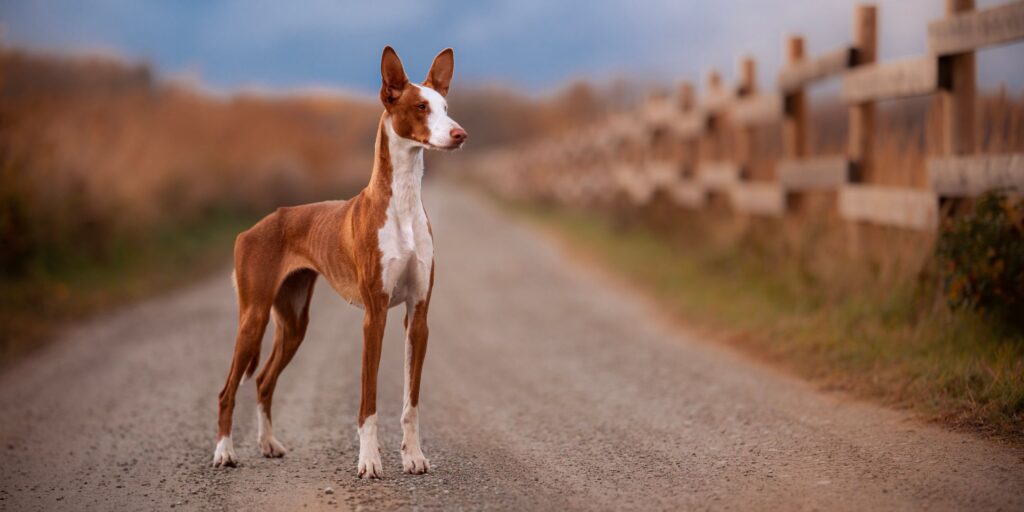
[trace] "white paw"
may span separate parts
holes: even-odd
[[[257,404],[257,418],[259,446],[264,457],[271,458],[276,458],[283,457],[287,451],[284,447],[274,436],[272,432],[272,425],[270,419],[264,410],[262,404]]]
[[[237,466],[239,460],[233,448],[233,445],[230,436],[226,436],[218,441],[214,454],[213,461],[213,467],[233,467]]]
[[[260,449],[264,457],[271,458],[279,458],[284,456],[287,451],[283,445],[273,436],[266,436],[261,438],[259,442]]]
[[[374,453],[365,455],[365,457],[361,452],[359,459],[357,468],[358,478],[377,479],[383,478],[383,473],[381,461],[379,453],[375,451]]]
[[[383,478],[382,464],[381,463],[379,445],[377,437],[377,426],[376,415],[374,414],[367,417],[358,429],[360,445],[359,457],[357,467],[357,474],[359,478]]]
[[[404,472],[410,474],[423,474],[428,472],[430,468],[429,460],[423,455],[422,451],[416,450],[414,453],[408,453],[402,452],[402,457]]]
[[[410,474],[423,474],[428,472],[430,468],[429,462],[423,454],[419,440],[418,427],[418,412],[416,407],[411,405],[407,402],[404,408],[402,418],[403,437],[401,453],[404,472]]]

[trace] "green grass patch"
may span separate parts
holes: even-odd
[[[639,286],[688,323],[716,330],[732,344],[831,388],[842,388],[952,425],[1024,442],[1024,333],[968,310],[952,310],[937,298],[937,285],[912,279],[903,284],[882,286],[867,280],[860,289],[848,290],[836,297],[822,282],[809,279],[799,264],[736,246],[724,247],[698,240],[677,240],[642,224],[622,225],[594,215],[532,206],[512,206],[514,211],[552,230],[573,249]]]
[[[16,276],[4,275],[0,281],[0,362],[5,362],[42,344],[60,324],[188,282],[230,262],[234,237],[255,222],[252,215],[218,213],[188,224],[155,228],[142,235],[124,236],[109,243],[101,254],[84,248],[76,252],[72,246],[41,250],[28,271]]]

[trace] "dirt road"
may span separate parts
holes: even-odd
[[[287,509],[643,509],[923,509],[1024,510],[1024,452],[919,423],[908,416],[821,392],[663,324],[641,301],[578,268],[541,236],[513,222],[476,197],[449,186],[432,185],[425,192],[435,231],[438,264],[421,411],[421,429],[432,472],[423,476],[402,475],[399,453],[403,354],[400,311],[393,311],[385,341],[379,400],[385,481],[360,481],[355,477],[361,314],[345,304],[322,282],[318,284],[307,340],[279,384],[275,400],[275,434],[291,450],[284,459],[261,459],[255,442],[254,384],[248,382],[239,393],[234,440],[243,464],[235,469],[210,468],[216,424],[216,396],[225,376],[234,338],[236,306],[227,271],[200,283],[71,329],[57,342],[0,374],[0,510]]]

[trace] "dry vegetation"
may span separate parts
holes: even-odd
[[[484,154],[489,150],[527,143],[566,133],[599,120],[624,103],[618,86],[600,88],[584,82],[576,82],[548,97],[532,98],[501,87],[480,87],[459,91],[450,98],[450,109],[460,122],[472,135],[472,143],[463,151],[472,155]]]
[[[372,141],[376,107],[355,101],[291,99],[274,100],[246,97],[217,99],[155,81],[147,68],[102,60],[41,58],[14,51],[0,53],[0,124],[0,160],[3,170],[5,246],[1,255],[5,271],[21,271],[33,261],[31,253],[51,244],[74,243],[80,250],[101,249],[106,237],[143,230],[160,223],[189,221],[219,208],[262,212],[273,206],[317,197],[360,181],[368,171],[368,141]]]
[[[953,427],[1024,443],[1024,335],[975,312],[950,310],[940,294],[933,266],[917,274],[893,273],[833,253],[832,263],[825,263],[823,250],[818,261],[841,286],[820,282],[821,268],[809,271],[801,258],[790,258],[778,248],[779,225],[750,226],[730,244],[721,243],[708,230],[717,225],[710,217],[680,217],[671,229],[651,224],[645,214],[623,219],[541,206],[517,204],[511,207],[563,238],[575,253],[623,277],[656,300],[660,307],[692,329],[789,370],[828,389],[841,390],[905,409]],[[895,252],[906,251],[911,241]]]
[[[277,206],[343,195],[363,184],[369,172],[374,128],[380,109],[370,101],[329,97],[308,98],[212,97],[184,87],[158,81],[147,67],[101,58],[67,58],[35,55],[4,48],[0,52],[0,260],[3,311],[0,324],[6,342],[24,330],[10,327],[21,320],[24,312],[45,311],[37,323],[59,318],[61,309],[49,307],[58,301],[86,301],[91,293],[74,284],[80,274],[111,266],[113,282],[126,262],[140,259],[133,253],[146,252],[142,259],[178,259],[180,245],[202,253],[202,244],[177,243],[186,235],[203,232],[202,240],[228,238],[241,224],[224,219],[250,219]],[[221,226],[226,233],[208,233],[211,225]]]

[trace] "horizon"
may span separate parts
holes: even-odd
[[[670,86],[684,79],[701,85],[708,70],[717,69],[728,82],[734,80],[738,58],[749,54],[757,58],[759,84],[772,88],[781,64],[783,37],[788,33],[804,34],[810,56],[848,44],[854,0],[785,2],[766,15],[764,3],[757,0],[654,2],[632,7],[618,0],[603,0],[581,11],[568,4],[502,1],[483,5],[456,0],[404,4],[408,9],[384,13],[357,3],[352,5],[324,0],[308,0],[299,8],[270,2],[164,3],[109,0],[85,7],[66,0],[45,3],[18,3],[0,6],[4,43],[35,52],[115,56],[128,62],[146,62],[160,78],[189,83],[218,94],[246,93],[289,94],[304,90],[326,90],[370,98],[377,92],[379,54],[385,43],[396,47],[412,80],[423,76],[434,54],[451,45],[456,51],[456,86],[502,86],[532,95],[551,93],[577,81],[602,84],[621,79],[644,84]],[[925,22],[942,16],[942,3],[931,0],[884,0],[876,2],[880,11],[880,61],[925,53]],[[1016,65],[1022,52],[1020,43],[978,53],[979,86],[988,89],[1004,84],[1012,90],[1024,90],[1024,69]],[[564,19],[573,19],[573,30],[564,30]],[[1000,3],[991,0],[979,2],[979,8]]]

